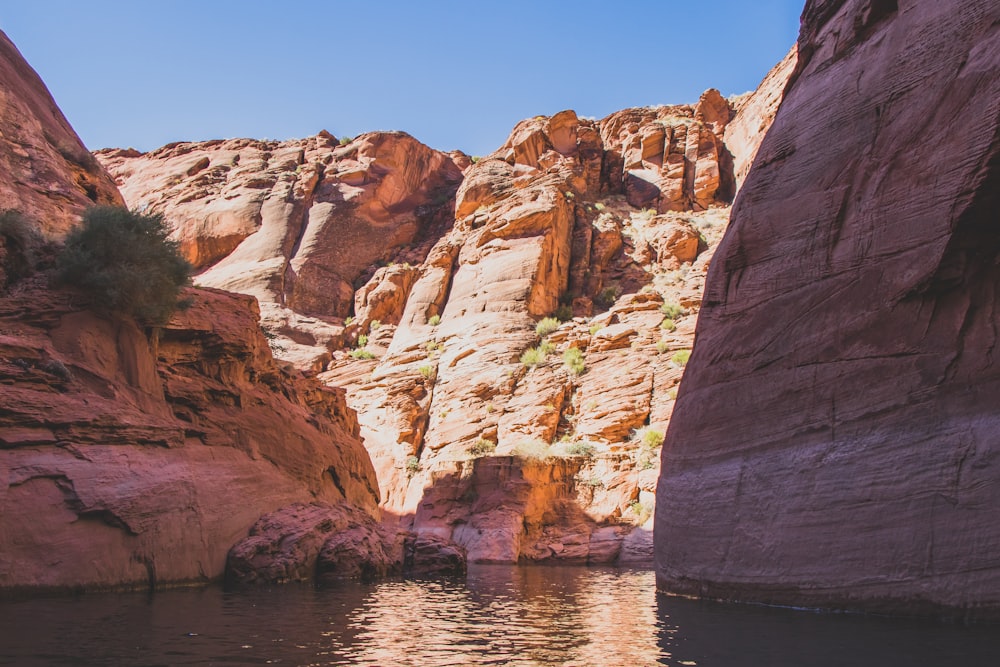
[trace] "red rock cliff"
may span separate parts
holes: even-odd
[[[82,209],[95,204],[123,204],[122,198],[113,182],[91,153],[86,149],[53,100],[45,86],[4,33],[0,32],[0,175],[0,211],[11,209],[19,211],[37,224],[44,235],[50,238],[60,238],[77,222]]]
[[[222,576],[230,548],[255,557],[239,562],[242,578],[253,578],[261,567],[264,579],[310,578],[317,558],[301,558],[296,566],[272,567],[282,550],[265,542],[297,529],[296,517],[306,512],[322,526],[353,526],[354,541],[325,557],[325,567],[350,571],[347,559],[375,561],[384,570],[396,555],[363,553],[362,543],[381,539],[373,532],[379,498],[373,466],[361,443],[355,412],[346,406],[344,393],[287,371],[272,358],[254,298],[212,290],[188,290],[192,304],[159,329],[140,329],[132,320],[97,317],[73,289],[51,289],[46,272],[56,248],[40,237],[58,238],[76,223],[80,210],[91,202],[122,203],[116,188],[73,133],[38,78],[5,37],[0,34],[0,192],[3,207],[19,210],[20,221],[0,227],[0,590],[149,586],[204,581]],[[274,512],[253,535],[247,534],[262,515]]]
[[[662,590],[732,599],[906,612],[948,608],[979,617],[1000,615],[1000,368],[994,355],[1000,318],[997,220],[1000,165],[1000,6],[993,0],[813,0],[804,9],[796,73],[733,210],[732,223],[711,267],[693,351],[664,448],[656,517],[657,577]]]

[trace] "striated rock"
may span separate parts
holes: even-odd
[[[732,156],[722,141],[734,109],[717,91],[708,90],[696,105],[627,110],[594,122],[569,111],[520,121],[502,147],[474,163],[466,156],[437,154],[401,134],[368,134],[344,146],[326,134],[297,142],[230,141],[172,145],[143,156],[100,153],[130,199],[164,211],[191,257],[206,266],[198,281],[258,296],[272,349],[278,357],[346,391],[377,474],[386,523],[419,539],[440,538],[454,542],[473,561],[563,560],[589,562],[648,559],[657,446],[642,441],[647,432],[663,434],[684,364],[672,358],[690,348],[706,267],[725,226],[734,186]],[[540,320],[557,314],[564,321],[543,338],[535,330]],[[314,561],[291,554],[302,573],[317,571]],[[517,501],[473,502],[494,495],[496,486]],[[543,358],[529,364],[520,360],[531,349]]]
[[[759,149],[761,143],[776,114],[792,74],[796,69],[798,57],[797,47],[793,47],[789,52],[766,76],[756,90],[735,100],[733,105],[735,113],[732,119],[725,127],[724,143],[733,156],[733,170],[737,189],[741,186],[747,175]]]
[[[938,611],[979,618],[1000,616],[1000,510],[997,400],[1000,374],[992,356],[997,327],[997,194],[1000,190],[1000,5],[982,0],[908,3],[819,0],[806,3],[792,82],[734,206],[733,225],[712,261],[694,352],[665,443],[656,514],[657,575],[660,587],[673,592],[773,603],[912,613]]]
[[[83,208],[97,204],[122,205],[122,199],[113,182],[101,166],[84,146],[55,103],[45,85],[4,33],[0,32],[0,172],[0,211],[18,210],[48,239],[60,239],[78,222]]]
[[[426,239],[434,240],[451,217],[452,196],[463,174],[449,156],[432,150],[401,132],[367,133],[349,142],[339,142],[327,132],[306,139],[281,142],[243,139],[172,144],[146,154],[111,149],[96,154],[115,177],[129,205],[163,213],[189,261],[204,271],[195,279],[198,284],[253,295],[260,301],[265,326],[275,337],[275,347],[302,366],[320,368],[343,340],[343,321],[355,305],[355,288],[371,279],[379,263],[423,260],[430,245],[419,246]],[[394,298],[372,286],[376,300],[395,299],[397,320],[405,289]],[[373,314],[371,319],[392,318],[392,303],[384,304],[389,312]]]
[[[370,461],[358,438],[358,424],[342,393],[288,375],[274,363],[260,329],[253,298],[195,289],[186,294],[194,303],[151,337],[128,320],[105,321],[76,305],[70,292],[49,290],[42,275],[0,299],[0,503],[0,589],[133,587],[212,580],[222,575],[227,551],[261,515],[291,503],[318,501],[357,508],[356,512],[375,514],[379,494]]]

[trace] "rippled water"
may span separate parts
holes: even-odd
[[[318,590],[303,585],[229,592],[216,588],[160,592],[154,595],[96,595],[0,602],[0,665],[554,665],[569,666],[698,665],[704,667],[947,666],[1000,664],[1000,628],[726,605],[657,596],[651,571],[584,568],[477,566],[466,579],[403,581],[347,585]]]

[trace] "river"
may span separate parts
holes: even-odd
[[[233,591],[216,587],[162,591],[154,594],[95,594],[0,601],[0,665],[297,665],[411,665],[624,666],[665,665],[712,667],[946,667],[1000,665],[1000,628],[705,602],[656,595],[652,571],[604,568],[473,566],[467,578],[350,583],[322,589],[301,585]]]

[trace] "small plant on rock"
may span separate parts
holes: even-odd
[[[675,351],[675,353],[671,356],[671,362],[675,365],[679,367],[684,367],[688,361],[690,357],[691,351],[686,349]]]
[[[665,318],[661,323],[660,328],[668,332],[673,332],[678,328],[674,320],[670,318]]]
[[[419,371],[422,377],[427,380],[433,382],[436,378],[436,370],[434,366],[427,364],[419,366]]]
[[[496,448],[496,443],[481,436],[476,442],[469,446],[468,451],[473,456],[478,457],[485,456],[494,452]]]
[[[567,454],[571,456],[578,456],[588,458],[595,456],[596,448],[592,443],[585,441],[580,441],[572,444],[566,449]]]
[[[587,369],[584,361],[583,354],[579,348],[568,348],[563,355],[563,359],[564,365],[571,374],[580,375]]]
[[[664,303],[660,308],[660,310],[668,319],[675,320],[685,314],[684,310],[678,304],[670,303]]]
[[[381,325],[381,324],[380,320],[375,319],[370,321],[369,327],[369,331],[375,331],[379,329]]]
[[[554,317],[546,317],[537,323],[536,328],[536,334],[541,337],[546,336],[557,330],[560,324],[560,321]]]
[[[353,350],[348,354],[352,359],[359,360],[367,360],[375,358],[375,354],[367,350],[362,348],[357,349]]]
[[[441,321],[440,315],[436,314],[427,319],[427,323],[431,326],[438,326]]]
[[[422,469],[419,458],[416,456],[410,455],[406,460],[404,466],[408,477],[411,477]]]

